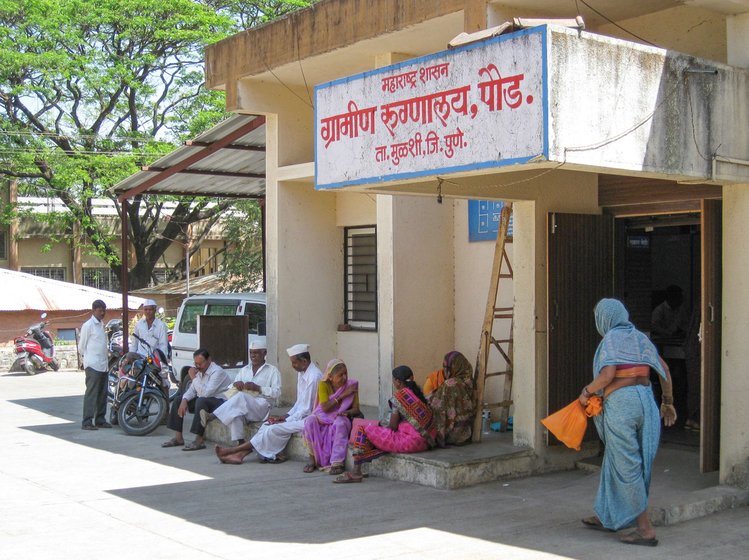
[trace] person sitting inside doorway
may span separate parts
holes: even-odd
[[[683,429],[685,423],[689,416],[688,411],[688,383],[684,345],[689,324],[689,314],[683,302],[683,293],[682,288],[676,285],[669,285],[666,289],[666,299],[653,310],[651,318],[651,335],[654,341],[661,350],[661,353],[669,368],[673,382],[673,390],[674,404],[678,418],[675,424],[675,429]]]

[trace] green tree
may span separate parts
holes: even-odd
[[[301,1],[179,0],[0,0],[0,176],[18,179],[20,193],[59,197],[68,209],[66,213],[49,217],[70,233],[75,223],[83,235],[70,242],[79,243],[105,259],[116,274],[120,275],[119,242],[110,225],[94,218],[92,198],[105,197],[115,200],[109,191],[114,184],[171,150],[183,138],[197,134],[225,117],[223,95],[203,88],[203,48],[247,25],[254,25],[311,2]],[[132,289],[148,285],[155,265],[173,240],[185,242],[189,225],[199,222],[214,223],[232,202],[181,198],[165,221],[164,198],[141,194],[132,200],[128,219],[136,260],[128,274]]]
[[[224,266],[221,275],[223,290],[231,292],[255,291],[262,288],[263,272],[262,231],[262,223],[261,202],[254,200],[242,200],[237,202],[234,208],[223,216],[223,223],[225,238],[231,241],[226,248]]]

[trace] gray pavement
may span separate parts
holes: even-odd
[[[147,437],[129,437],[119,430],[80,431],[83,373],[63,371],[30,377],[23,374],[0,374],[0,433],[4,446],[0,461],[0,484],[4,498],[0,504],[0,558],[230,558],[423,558],[427,559],[478,558],[608,558],[741,558],[749,554],[745,534],[749,519],[749,508],[743,507],[677,525],[658,528],[659,546],[653,549],[619,544],[615,535],[582,528],[578,519],[589,514],[597,484],[597,476],[580,470],[446,491],[371,477],[362,484],[334,485],[326,473],[302,474],[302,462],[290,461],[280,465],[258,464],[252,455],[244,466],[221,466],[210,451],[182,452],[180,448],[162,449],[159,444],[169,436],[165,426]]]

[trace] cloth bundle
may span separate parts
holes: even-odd
[[[578,399],[556,412],[541,420],[541,423],[556,437],[568,447],[579,451],[587,426],[587,419],[600,414],[602,410],[602,397],[595,395],[589,398],[588,404],[584,407]]]

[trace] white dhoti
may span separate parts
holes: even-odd
[[[245,422],[252,422],[263,421],[268,418],[271,408],[271,404],[265,399],[261,397],[256,397],[246,393],[238,392],[212,412],[221,422],[229,427],[232,439],[235,440],[244,439],[244,426]]]
[[[283,451],[292,435],[302,431],[304,427],[304,419],[301,420],[289,421],[276,424],[263,424],[257,433],[251,440],[251,444],[258,454],[268,459],[276,459],[276,456]]]

